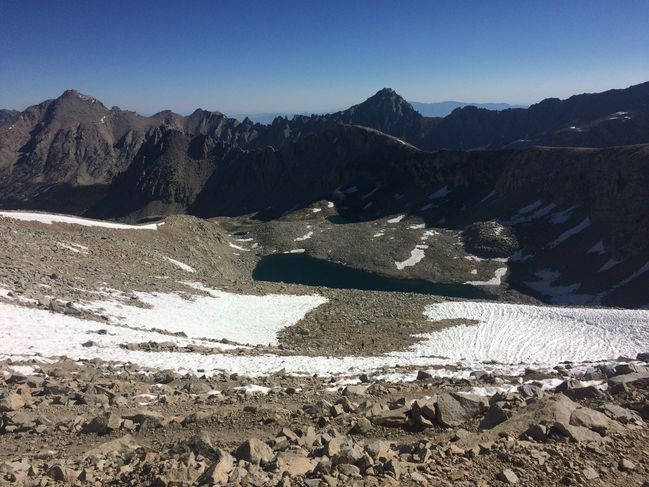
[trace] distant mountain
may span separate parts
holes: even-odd
[[[409,101],[410,105],[419,113],[425,117],[445,117],[457,108],[461,108],[467,106],[474,106],[485,109],[498,111],[510,108],[527,108],[527,105],[512,105],[505,103],[482,103],[451,101],[447,101],[428,103]],[[247,118],[256,123],[267,125],[271,124],[275,118],[281,117],[291,119],[297,115],[306,116],[317,114],[321,115],[330,112],[274,112],[252,113],[232,113],[227,116],[240,120],[243,120]]]
[[[422,116],[429,117],[444,117],[450,114],[453,110],[467,106],[473,106],[490,110],[498,111],[510,108],[527,108],[527,105],[512,105],[505,103],[482,103],[468,102],[450,101],[434,102],[430,103],[416,102],[409,102],[417,112],[418,111]]]
[[[0,123],[1,123],[12,118],[17,115],[18,115],[19,112],[15,110],[1,109],[0,110]]]
[[[288,118],[290,119],[297,115],[306,116],[313,115],[315,112],[302,112],[298,113],[294,112],[266,112],[262,113],[242,114],[237,113],[229,114],[229,117],[239,120],[249,119],[253,122],[265,125],[269,125],[277,118]],[[323,114],[327,112],[317,112]]]
[[[138,164],[147,169],[137,176],[143,186],[151,184],[150,164],[172,158],[180,165],[172,171],[178,185],[170,184],[168,193],[158,194],[160,187],[156,186],[154,193],[181,206],[189,204],[196,195],[194,178],[202,179],[214,164],[239,150],[282,149],[303,138],[328,131],[341,124],[368,127],[390,135],[422,150],[523,148],[538,145],[561,147],[606,147],[620,145],[649,143],[649,82],[625,89],[575,96],[565,100],[547,99],[526,109],[514,108],[496,111],[469,106],[458,108],[444,118],[424,117],[392,89],[384,88],[360,104],[332,114],[275,118],[269,126],[248,120],[238,121],[223,114],[199,109],[187,117],[165,110],[147,118],[115,107],[109,109],[96,99],[69,89],[58,98],[30,107],[0,124],[0,204],[6,207],[56,207],[62,211],[84,212],[100,199],[118,176],[132,172]],[[180,136],[189,142],[187,146],[175,142]],[[159,170],[170,171],[168,164],[164,163]]]

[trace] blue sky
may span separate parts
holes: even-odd
[[[166,108],[186,114],[198,107],[232,113],[315,111],[342,108],[361,101],[381,88],[392,87],[405,98],[414,101],[459,100],[489,102],[532,103],[549,96],[567,97],[573,94],[626,86],[649,80],[649,1],[558,0],[422,1],[340,1],[222,0],[204,1],[0,0],[0,107],[21,109],[72,88],[97,97],[109,107],[115,105],[147,114]]]

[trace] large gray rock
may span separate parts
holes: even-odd
[[[410,406],[403,406],[403,407],[391,410],[384,411],[372,418],[372,422],[377,425],[389,427],[406,427],[410,422],[409,414],[411,409]]]
[[[577,408],[571,415],[570,420],[570,424],[576,426],[581,426],[587,428],[605,436],[610,432],[618,432],[623,429],[618,423],[611,420],[604,414],[589,408]]]
[[[489,406],[488,400],[484,397],[475,395],[467,394],[452,393],[448,394],[439,394],[436,405],[436,420],[438,424],[447,427],[455,427],[463,424],[470,419],[485,411]]]
[[[643,424],[641,417],[634,411],[624,408],[616,404],[612,403],[605,403],[598,409],[605,414],[610,418],[619,422],[625,424],[633,423],[638,425]]]

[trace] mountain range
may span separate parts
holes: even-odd
[[[612,277],[628,275],[646,265],[649,248],[649,82],[626,89],[574,96],[566,100],[548,99],[526,109],[514,108],[496,111],[473,107],[458,108],[444,118],[424,117],[392,89],[383,89],[360,104],[332,114],[275,118],[270,126],[229,118],[221,113],[198,110],[185,117],[166,110],[148,117],[114,107],[109,109],[98,100],[70,89],[57,98],[31,107],[0,122],[0,207],[34,209],[129,221],[141,221],[176,213],[186,213],[202,217],[247,215],[265,221],[325,199],[335,202],[338,215],[347,221],[369,221],[399,213],[417,216],[428,226],[462,230],[475,223],[495,220],[512,224],[525,251],[536,256],[533,264],[522,264],[510,280],[534,279],[537,272],[560,265],[569,275],[583,276],[581,260],[592,245],[575,238],[559,252],[552,245],[557,232],[586,231],[584,238],[601,240],[616,272],[598,273],[601,262],[591,264],[593,292],[615,285]],[[636,280],[637,291],[624,290],[623,297],[611,298],[613,303],[641,305],[643,280]],[[558,213],[555,223],[547,223],[549,212]],[[529,213],[517,211],[532,206]]]

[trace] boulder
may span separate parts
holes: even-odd
[[[389,427],[406,427],[410,422],[409,414],[411,409],[410,406],[404,406],[396,409],[383,411],[372,418],[372,422],[377,425]]]
[[[8,391],[4,391],[0,393],[0,413],[15,411],[24,407],[25,406],[25,402],[21,396],[17,394]]]
[[[141,447],[130,434],[104,443],[86,452],[86,457],[95,456],[110,456],[123,457],[141,448]]]
[[[313,471],[316,465],[314,461],[305,456],[291,453],[286,453],[282,452],[277,457],[277,462],[279,471],[288,473],[291,477],[300,476],[304,476]]]
[[[229,479],[229,474],[234,468],[234,459],[230,454],[223,450],[219,449],[215,449],[214,452],[216,456],[212,463],[199,478],[197,483],[201,485],[205,484],[212,485],[226,484]]]
[[[68,484],[72,484],[76,483],[79,477],[80,472],[64,466],[58,464],[51,467],[48,472],[48,476],[54,480],[60,482],[64,482]]]
[[[481,413],[489,407],[488,400],[484,397],[475,395],[454,393],[446,394],[447,393],[438,395],[436,406],[436,420],[438,424],[447,427],[455,427],[461,425],[470,419]]]
[[[622,407],[616,404],[612,403],[605,403],[598,409],[605,414],[610,418],[619,422],[623,424],[629,424],[631,423],[640,425],[644,423],[643,422],[640,416],[636,412]]]
[[[240,460],[244,460],[254,464],[263,464],[268,463],[274,460],[275,456],[271,448],[265,443],[255,438],[251,438],[240,445],[235,453],[235,457]]]
[[[511,485],[519,484],[520,481],[517,475],[510,469],[505,469],[500,472],[497,477],[500,481],[506,484]]]
[[[196,456],[200,455],[214,462],[215,462],[223,455],[223,451],[214,447],[208,434],[204,432],[200,434],[191,436],[182,440],[171,447],[168,454],[175,455],[179,455],[191,452]]]
[[[358,385],[350,385],[344,388],[343,395],[348,396],[363,396],[367,393],[368,386]]]
[[[496,403],[496,404],[491,405],[484,418],[479,425],[480,429],[491,429],[501,423],[505,421],[509,418],[509,414],[500,404]]]
[[[581,407],[572,412],[570,419],[570,424],[576,426],[582,426],[594,431],[602,435],[606,435],[610,432],[618,432],[622,430],[622,427],[617,423],[608,418],[605,414],[589,408]]]

